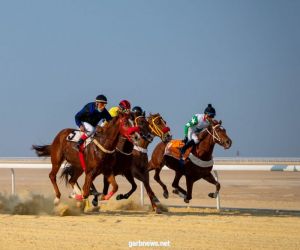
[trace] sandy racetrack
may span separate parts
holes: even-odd
[[[157,215],[141,211],[118,211],[102,212],[98,215],[93,215],[58,217],[57,216],[5,215],[0,215],[0,245],[1,249],[127,249],[131,241],[170,242],[170,249],[300,249],[300,232],[300,214],[278,214],[269,212],[229,211],[218,212],[212,209],[179,209],[171,209],[167,214]],[[139,249],[154,249],[148,246]]]
[[[47,177],[47,171],[17,172],[17,191],[19,195],[17,200],[12,200],[8,195],[10,186],[9,175],[2,171],[0,178],[5,195],[0,200],[0,249],[126,249],[131,244],[153,244],[161,242],[171,247],[162,247],[168,249],[300,249],[300,212],[295,210],[300,207],[299,190],[299,173],[242,173],[226,173],[220,175],[222,187],[222,207],[241,207],[245,209],[224,209],[219,212],[213,208],[194,208],[190,207],[178,208],[170,207],[168,212],[160,215],[153,214],[138,205],[139,192],[135,193],[132,200],[120,203],[114,200],[102,205],[100,213],[89,215],[80,215],[68,205],[71,216],[62,217],[53,214],[52,195],[51,185]],[[213,206],[216,202],[207,198],[207,193],[214,190],[212,186],[200,182],[195,187],[194,197],[191,205]],[[159,187],[151,181],[153,187],[158,196],[164,204],[170,203],[180,205],[185,205],[182,200],[171,194],[169,201],[163,199]],[[129,189],[126,183],[121,176],[118,180],[120,187],[120,192]],[[169,187],[172,180],[170,173],[164,173],[163,177]],[[60,184],[63,195],[67,197],[67,189]],[[158,247],[139,247],[139,249],[158,249]],[[270,207],[274,210],[264,210]],[[66,197],[63,204],[67,202]]]

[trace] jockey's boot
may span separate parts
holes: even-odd
[[[79,140],[76,145],[76,147],[79,151],[83,151],[83,145],[85,141],[88,137],[86,134],[83,134]]]
[[[195,144],[194,140],[191,140],[187,142],[180,150],[181,158],[182,158],[187,149],[195,145]]]
[[[184,154],[188,148],[193,147],[195,144],[194,140],[191,140],[187,142],[180,150],[180,157],[179,162],[181,167],[183,168],[184,166],[184,160],[183,158]]]

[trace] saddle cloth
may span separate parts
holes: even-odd
[[[184,142],[183,142],[180,140],[171,140],[167,145],[165,149],[165,153],[163,154],[170,156],[179,160],[180,158],[180,149],[184,146]],[[183,156],[183,159],[186,159],[189,155],[192,149],[192,147],[188,148]]]
[[[79,130],[75,130],[71,132],[66,138],[67,141],[78,142],[81,137],[83,133]],[[84,147],[86,147],[89,143],[93,141],[93,136],[91,136],[86,139],[84,143]]]

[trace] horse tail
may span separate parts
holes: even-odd
[[[65,185],[67,186],[69,182],[69,177],[73,176],[73,171],[74,173],[73,168],[71,164],[70,166],[64,167],[61,173],[60,178],[61,179],[65,181]]]
[[[51,145],[32,145],[32,149],[35,150],[36,153],[38,157],[49,156],[51,155]]]

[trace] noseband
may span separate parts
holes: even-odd
[[[149,124],[150,130],[151,128],[152,133],[161,138],[163,137],[165,133],[169,132],[170,130],[166,125],[166,124],[161,117],[162,116],[158,116],[154,118],[150,117],[151,121]],[[160,129],[155,123],[155,121],[158,119],[162,119],[161,120],[161,122],[166,126],[162,129]]]

